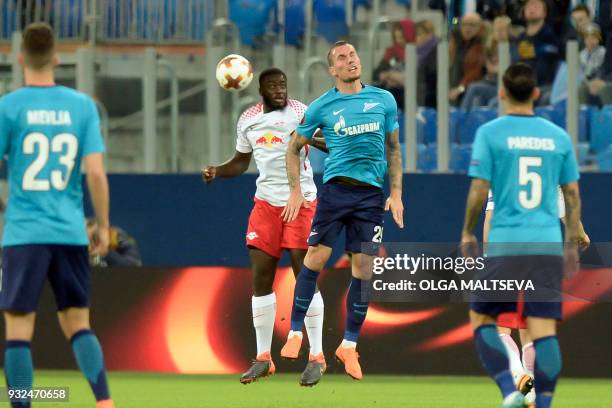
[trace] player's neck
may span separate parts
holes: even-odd
[[[36,71],[25,68],[24,71],[24,79],[26,86],[54,86],[55,84],[54,74],[52,70]]]
[[[505,114],[508,115],[512,115],[533,116],[534,114],[534,110],[532,105],[512,105],[508,104],[507,106],[506,104]]]
[[[340,80],[336,81],[336,88],[339,92],[348,94],[352,94],[360,92],[362,88],[363,87],[360,79],[357,79],[357,80],[349,82],[345,82],[341,81]]]

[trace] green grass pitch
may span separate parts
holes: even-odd
[[[303,388],[298,385],[299,373],[279,374],[248,385],[240,384],[236,375],[175,375],[111,372],[109,378],[113,396],[118,408],[265,408],[269,407],[298,408],[396,408],[486,408],[499,407],[501,403],[499,393],[492,381],[484,377],[419,377],[366,375],[363,381],[358,382],[340,374],[327,374],[315,388]],[[612,379],[561,379],[554,403],[554,408],[612,408]],[[48,371],[38,370],[35,374],[35,386],[70,387],[70,402],[61,404],[48,402],[33,405],[40,407],[94,408],[94,402],[86,382],[77,371]]]

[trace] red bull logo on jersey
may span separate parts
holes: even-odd
[[[260,145],[266,147],[266,148],[270,148],[275,145],[282,144],[284,143],[282,138],[279,137],[272,134],[272,133],[268,132],[259,138],[255,140],[255,145],[258,146]]]
[[[335,133],[341,136],[350,136],[379,131],[380,129],[380,122],[373,122],[351,126],[346,126],[345,120],[343,116],[340,116],[338,122],[334,125],[334,129]]]

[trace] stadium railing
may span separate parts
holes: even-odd
[[[0,40],[6,41],[10,41],[13,32],[22,30],[22,28],[32,22],[39,21],[44,21],[52,25],[60,39],[71,40],[81,40],[85,39],[86,33],[86,26],[90,0],[2,0],[0,3]]]

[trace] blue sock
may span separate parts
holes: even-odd
[[[506,349],[498,334],[496,325],[492,324],[486,324],[477,328],[474,333],[476,348],[483,366],[489,375],[495,380],[499,387],[504,398],[512,393],[516,390],[512,375],[509,368],[509,360]]]
[[[291,315],[291,331],[301,331],[306,313],[308,309],[316,290],[316,284],[319,272],[310,269],[303,265],[296,279],[296,283],[294,291],[294,302]]]
[[[363,322],[365,321],[369,303],[369,281],[366,281],[352,277],[346,300],[347,315],[344,339],[348,341],[357,342]]]
[[[33,381],[33,366],[30,342],[17,340],[7,340],[5,345],[4,368],[7,386],[9,388],[21,390],[31,390]],[[23,400],[11,401],[12,408],[28,408],[31,406],[29,401]]]
[[[536,404],[537,408],[550,408],[556,384],[562,365],[561,354],[558,340],[556,336],[550,336],[538,339],[533,342],[536,354],[534,374],[535,379],[536,399]]]
[[[81,371],[84,375],[89,383],[97,401],[106,400],[110,398],[105,369],[104,364],[104,360],[101,346],[96,336],[89,330],[81,330],[73,335],[70,341],[78,365]]]

